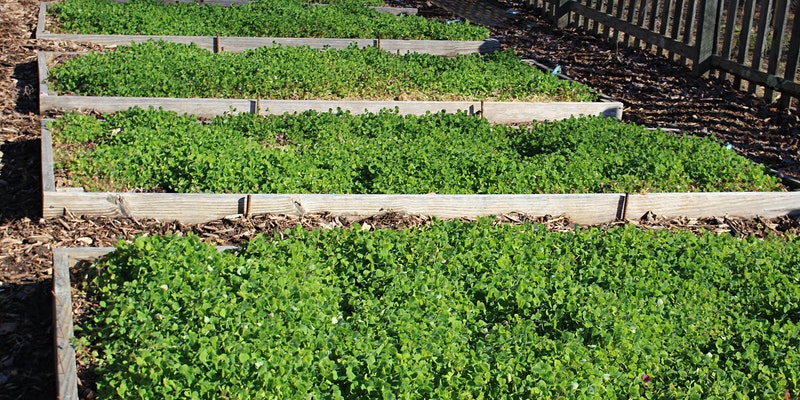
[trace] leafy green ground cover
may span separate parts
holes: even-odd
[[[55,121],[53,128],[60,165],[71,179],[90,190],[159,189],[178,192],[325,193],[554,193],[677,191],[762,191],[778,189],[777,180],[760,167],[707,138],[672,136],[608,118],[577,118],[551,123],[535,123],[530,130],[490,124],[484,120],[464,114],[431,114],[424,116],[402,116],[386,110],[378,114],[309,113],[263,117],[248,114],[221,116],[201,125],[195,117],[157,110],[132,109],[98,118],[71,113]]]
[[[294,230],[275,237],[250,240],[238,254],[218,252],[195,237],[149,237],[118,245],[118,250],[94,267],[88,293],[100,303],[93,320],[80,335],[79,344],[94,343],[101,398],[306,398],[511,399],[550,398],[598,399],[657,398],[723,399],[782,398],[785,390],[796,392],[800,383],[800,274],[800,248],[796,238],[739,239],[724,235],[642,230],[629,226],[607,230],[580,229],[572,233],[549,233],[541,225],[495,225],[486,220],[477,223],[441,222],[411,230]]]
[[[57,20],[58,31],[63,32],[91,34],[131,34],[154,35],[207,36],[219,35],[225,36],[297,37],[343,38],[423,39],[438,40],[485,40],[489,35],[489,30],[483,26],[466,23],[447,24],[417,16],[399,16],[375,11],[364,6],[363,1],[337,1],[335,5],[321,7],[311,6],[301,0],[260,0],[240,6],[226,7],[182,3],[165,5],[161,0],[131,0],[125,3],[119,3],[109,0],[65,0],[51,4],[49,11]]]
[[[119,47],[116,51],[90,54],[71,59],[51,69],[48,79],[57,92],[84,95],[113,96],[229,98],[315,99],[416,100],[458,100],[473,99],[520,101],[591,101],[597,97],[587,87],[554,77],[524,63],[510,50],[484,55],[473,54],[447,58],[426,54],[412,53],[398,56],[375,48],[358,49],[355,45],[345,49],[318,50],[305,47],[266,47],[238,53],[212,53],[196,46],[155,41]]]

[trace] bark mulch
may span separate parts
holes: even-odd
[[[272,233],[300,224],[308,228],[348,227],[355,221],[324,215],[299,218],[273,216],[220,220],[198,225],[184,225],[173,222],[80,217],[70,215],[50,220],[41,220],[41,181],[36,50],[65,51],[101,49],[97,46],[36,40],[34,34],[39,2],[32,0],[0,0],[0,185],[0,350],[0,398],[17,399],[55,398],[52,313],[52,247],[107,246],[139,234],[195,233],[214,245],[236,245],[258,233]],[[798,161],[798,115],[779,110],[752,96],[735,91],[726,82],[691,76],[686,68],[638,49],[623,49],[573,29],[557,30],[517,3],[440,0],[422,1],[392,0],[396,3],[422,7],[421,14],[450,21],[464,17],[489,24],[504,46],[512,46],[525,56],[548,66],[560,65],[569,76],[625,103],[625,120],[646,125],[681,129],[685,134],[712,135],[733,145],[739,153],[789,175],[800,176]],[[634,223],[650,229],[684,229],[745,236],[797,234],[800,222],[797,217],[746,220],[735,218],[665,219],[649,214]],[[430,222],[428,217],[390,214],[359,221],[371,229],[386,227],[411,227]],[[500,215],[497,221],[515,223],[529,220],[545,224],[556,232],[574,228],[568,219],[556,217],[530,219],[523,215]],[[87,372],[81,385],[83,398],[92,397],[92,377]],[[517,14],[504,13],[509,7],[521,12]]]

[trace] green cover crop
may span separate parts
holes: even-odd
[[[196,46],[155,41],[119,47],[116,51],[79,56],[51,69],[48,80],[54,90],[63,93],[103,96],[231,98],[318,99],[411,100],[471,100],[480,99],[500,101],[590,101],[597,97],[587,87],[551,76],[523,62],[510,50],[485,55],[471,54],[448,58],[426,54],[412,53],[399,56],[373,47],[317,50],[306,47],[266,47],[238,53],[212,53]]]
[[[315,113],[261,117],[251,114],[221,116],[200,124],[196,117],[155,110],[132,109],[107,116],[103,120],[71,113],[55,121],[53,127],[60,167],[65,168],[67,177],[90,190],[160,189],[172,192],[251,193],[550,193],[696,191],[757,191],[778,190],[777,180],[764,169],[707,138],[679,137],[606,118],[577,118],[551,123],[535,123],[530,129],[488,124],[485,120],[464,114],[439,113],[422,116],[402,116],[386,110],[378,114]]]
[[[608,230],[580,229],[572,233],[550,233],[540,225],[493,225],[485,220],[477,223],[441,222],[410,230],[293,230],[271,238],[254,238],[236,253],[221,253],[193,237],[147,237],[124,243],[91,270],[88,294],[100,305],[79,340],[95,349],[100,398],[359,399],[592,399],[669,398],[727,399],[782,398],[786,389],[795,394],[800,386],[800,274],[800,249],[796,238],[739,239],[726,235],[641,230],[630,226]]]
[[[89,34],[126,34],[195,36],[300,37],[341,38],[425,39],[434,40],[484,40],[489,36],[489,30],[482,26],[467,23],[447,24],[417,16],[397,16],[369,9],[360,1],[338,1],[333,6],[313,6],[299,0],[261,0],[240,6],[228,7],[180,3],[166,5],[160,0],[133,0],[123,3],[106,0],[66,0],[49,5],[50,15],[56,16],[58,32]]]

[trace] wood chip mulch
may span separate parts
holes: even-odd
[[[41,221],[41,183],[36,50],[60,51],[101,50],[100,46],[40,40],[33,38],[38,10],[38,0],[0,0],[0,215],[0,398],[17,399],[55,398],[52,319],[52,247],[108,246],[139,234],[195,233],[214,245],[236,245],[258,233],[272,233],[299,224],[307,228],[347,227],[357,220],[322,215],[299,218],[272,216],[219,220],[197,226],[150,220],[137,221],[71,216]],[[391,0],[395,4],[421,7],[421,15],[452,21],[458,18],[483,19],[505,46],[513,46],[526,57],[548,66],[560,65],[567,74],[625,103],[625,119],[649,126],[676,128],[687,134],[711,135],[731,144],[739,153],[789,175],[800,177],[798,158],[798,116],[782,111],[754,97],[732,90],[729,84],[717,80],[691,77],[687,69],[640,50],[623,49],[573,29],[556,30],[516,2],[465,0],[464,5],[450,0]],[[630,222],[651,229],[680,229],[741,236],[796,235],[800,226],[798,217],[746,220],[735,218],[687,219],[666,219],[649,214]],[[358,221],[371,229],[386,227],[415,227],[430,222],[427,217],[388,214]],[[532,218],[522,215],[503,215],[496,220],[507,224],[528,221],[546,224],[552,231],[569,231],[575,225],[560,217]],[[519,12],[503,15],[508,8]],[[82,396],[92,396],[87,389]]]

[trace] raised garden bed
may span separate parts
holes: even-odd
[[[483,394],[492,399],[519,392],[538,397],[668,397],[689,395],[700,397],[779,397],[797,381],[800,337],[795,318],[800,294],[793,282],[798,255],[797,237],[744,240],[728,235],[643,230],[629,226],[609,229],[581,229],[568,233],[553,233],[538,225],[494,225],[486,222],[440,222],[409,230],[363,230],[291,231],[252,240],[236,254],[222,254],[193,237],[139,238],[125,245],[94,267],[80,269],[89,279],[84,287],[91,301],[99,304],[76,343],[98,352],[101,396],[161,397],[184,389],[204,398],[227,392],[256,397],[314,393],[322,397],[375,397],[384,390],[399,396],[412,391],[425,398]],[[55,249],[56,307],[64,310],[55,330],[68,335],[70,320],[68,270],[72,260],[86,260],[104,254],[108,249]],[[62,399],[75,390],[68,363],[72,350],[68,337],[61,340],[57,359],[64,361]]]
[[[394,56],[377,50],[352,48],[320,51],[306,48],[263,48],[238,54],[212,54],[196,47],[162,42],[150,42],[123,48],[109,54],[91,54],[75,58],[76,54],[39,53],[40,112],[55,109],[92,109],[102,112],[112,112],[136,106],[152,106],[210,117],[232,111],[276,114],[309,110],[326,111],[339,108],[356,113],[397,108],[404,114],[462,110],[471,114],[479,114],[493,123],[528,123],[533,120],[554,120],[576,115],[600,115],[621,118],[622,103],[607,101],[578,101],[599,98],[586,87],[545,74],[504,51],[485,56],[469,55],[449,59],[421,54]],[[50,66],[57,61],[62,62],[58,75],[51,79]],[[51,80],[68,93],[77,92],[84,95],[63,94],[51,89]]]
[[[384,36],[364,37],[363,33],[367,30],[362,30],[360,36],[343,38],[331,37],[293,37],[289,34],[270,37],[258,37],[251,35],[220,36],[219,31],[211,29],[208,33],[189,35],[183,34],[179,35],[166,33],[148,35],[136,34],[66,33],[51,33],[46,28],[48,2],[41,3],[36,35],[36,39],[89,42],[108,46],[129,45],[133,42],[138,43],[154,40],[161,40],[179,43],[192,43],[211,51],[239,52],[250,49],[278,44],[286,46],[308,46],[316,48],[330,47],[335,48],[344,48],[354,43],[360,47],[378,47],[386,51],[403,53],[414,52],[448,56],[473,53],[488,53],[500,49],[500,44],[496,39],[467,40],[420,40],[397,38],[388,38]]]
[[[800,211],[800,193],[768,192],[625,194],[658,190],[775,190],[776,181],[740,157],[707,139],[680,139],[622,124],[601,132],[600,123],[577,119],[560,122],[562,132],[548,134],[549,125],[539,124],[526,134],[533,138],[514,145],[520,134],[502,126],[489,127],[486,122],[463,115],[443,115],[453,124],[437,134],[420,134],[432,149],[430,155],[400,142],[413,140],[415,130],[399,131],[392,142],[393,131],[374,129],[375,143],[386,143],[382,150],[357,141],[358,133],[343,134],[337,151],[337,133],[354,129],[335,121],[329,125],[289,117],[272,119],[280,121],[272,134],[255,134],[247,141],[237,137],[237,129],[259,125],[258,116],[228,116],[218,120],[229,123],[223,142],[217,141],[213,133],[185,116],[183,126],[173,117],[169,130],[179,136],[198,127],[197,136],[158,138],[151,121],[143,123],[142,110],[120,114],[119,121],[132,121],[143,130],[124,124],[119,127],[84,122],[80,134],[96,139],[93,149],[111,154],[119,151],[136,160],[138,174],[147,174],[147,164],[163,165],[160,175],[171,170],[186,172],[159,183],[123,182],[123,170],[108,178],[102,166],[84,173],[94,177],[87,185],[111,191],[84,193],[82,188],[56,187],[51,132],[45,125],[42,129],[42,162],[45,218],[61,215],[66,211],[78,215],[97,215],[200,222],[232,215],[329,213],[366,216],[391,211],[451,218],[520,212],[536,216],[565,214],[578,223],[602,223],[619,219],[638,218],[649,211],[666,216],[706,217],[710,216],[773,217]],[[149,149],[135,148],[100,149],[110,142],[124,141],[127,136],[146,139]],[[387,112],[386,124],[423,125],[426,131],[436,130],[436,123],[413,122],[419,117],[401,117]],[[127,193],[120,188],[154,189],[226,192],[230,194],[184,193]],[[297,137],[290,124],[316,124],[320,138]],[[205,187],[199,176],[217,176],[215,170],[226,176],[212,181],[212,185],[250,182],[256,186]],[[362,125],[382,125],[376,116],[347,116]],[[611,191],[605,194],[554,194],[550,191],[575,191]],[[215,167],[217,160],[241,160],[241,166]],[[607,147],[621,146],[620,155],[609,158],[602,155]],[[264,150],[276,152],[269,162],[252,157]],[[576,175],[600,175],[596,181],[569,181]],[[297,162],[289,162],[293,167],[280,171],[287,155],[296,153]],[[414,186],[434,176],[441,186]],[[520,167],[519,172],[501,179],[503,169]],[[360,167],[336,155],[349,153],[361,154],[351,161]],[[391,159],[391,153],[410,153],[406,160]],[[473,120],[465,127],[458,128],[458,118]],[[226,153],[224,142],[234,143],[234,153]],[[506,139],[510,148],[490,148]],[[154,120],[172,120],[160,111]],[[264,168],[276,170],[263,177],[258,174]],[[316,140],[319,147],[314,156],[310,142]],[[437,172],[423,173],[429,162]],[[528,194],[541,185],[544,194]],[[482,168],[476,160],[492,159]],[[182,153],[193,155],[185,160],[176,158]],[[525,167],[539,172],[526,176]],[[688,152],[697,160],[680,158]],[[376,178],[363,180],[370,170]],[[586,129],[594,130],[595,136],[583,134]],[[435,120],[435,115],[420,118],[427,121]],[[614,120],[594,119],[609,125]],[[650,179],[640,171],[652,171]],[[437,145],[450,148],[439,152]],[[544,162],[538,170],[535,161]],[[107,157],[96,153],[97,160]],[[614,135],[630,139],[612,139]]]

